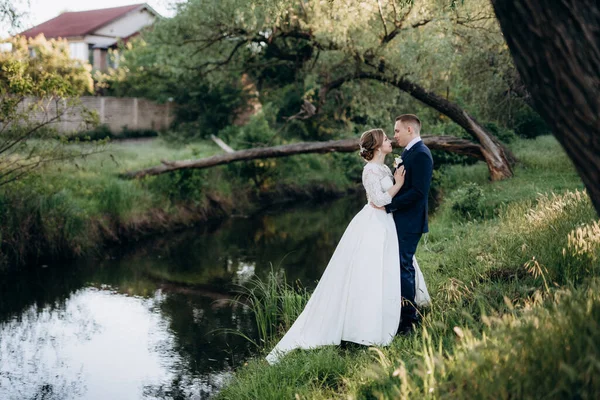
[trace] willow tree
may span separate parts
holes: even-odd
[[[446,0],[374,0],[370,1],[340,0],[333,1],[297,0],[248,1],[243,0],[191,0],[180,5],[176,17],[158,22],[144,37],[146,45],[126,57],[146,60],[144,64],[131,65],[129,79],[137,75],[156,78],[154,87],[165,86],[165,82],[191,82],[190,78],[214,85],[246,74],[253,78],[262,92],[271,90],[274,85],[283,86],[294,80],[304,80],[306,89],[302,96],[302,108],[291,117],[311,123],[328,123],[327,110],[338,92],[348,85],[383,85],[386,89],[376,94],[378,102],[387,95],[385,90],[406,93],[460,125],[481,146],[493,181],[512,176],[511,163],[514,159],[508,150],[467,111],[447,97],[446,89],[460,52],[461,37],[455,32],[474,24],[501,35],[489,3],[477,0],[467,1],[456,7]]]

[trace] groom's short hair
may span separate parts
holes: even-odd
[[[416,115],[412,114],[404,114],[397,117],[396,117],[395,121],[397,122],[399,121],[403,123],[408,123],[413,124],[417,129],[417,131],[420,135],[421,127],[421,122],[419,118]]]

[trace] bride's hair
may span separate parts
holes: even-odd
[[[359,143],[360,143],[360,149],[359,154],[364,160],[368,161],[372,160],[374,156],[376,150],[380,148],[384,141],[385,134],[382,129],[376,128],[377,129],[372,129],[365,132],[361,135]]]

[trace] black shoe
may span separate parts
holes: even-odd
[[[400,324],[399,329],[398,327],[397,335],[403,336],[407,336],[411,334],[412,333],[414,329],[414,325],[412,324]]]
[[[397,334],[399,335],[406,336],[411,334],[420,324],[420,319],[415,319],[417,320],[411,320],[410,322],[406,322],[402,321],[399,326]]]

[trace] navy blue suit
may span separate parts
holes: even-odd
[[[428,232],[428,197],[433,169],[433,160],[430,151],[423,142],[419,141],[408,150],[403,152],[402,157],[405,170],[405,184],[392,200],[390,204],[385,206],[387,213],[393,213],[398,236],[400,255],[401,279],[401,287],[403,302],[401,314],[401,330],[408,327],[414,323],[418,322],[417,310],[414,306],[415,296],[415,270],[413,264],[413,258],[422,234]]]

